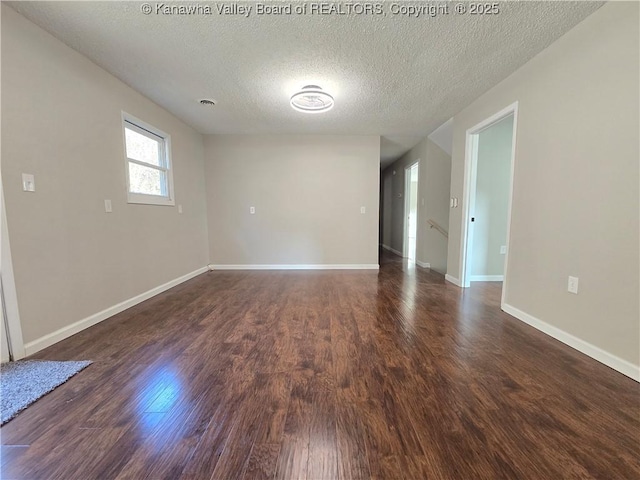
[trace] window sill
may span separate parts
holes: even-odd
[[[159,196],[152,195],[136,194],[129,193],[127,201],[130,204],[156,205],[163,206],[175,206],[175,200],[171,198]]]

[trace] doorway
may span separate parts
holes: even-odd
[[[417,214],[418,200],[418,186],[419,160],[405,168],[405,206],[404,211],[405,215],[404,228],[403,255],[409,260],[409,264],[415,264],[416,260],[417,238],[417,230],[418,218]]]
[[[4,301],[4,292],[2,286],[1,279],[0,275],[0,300],[1,304],[2,320],[0,323],[0,362],[3,363],[9,361],[11,357],[10,345],[8,337],[8,331],[6,313]]]
[[[467,131],[465,175],[465,212],[463,216],[462,273],[461,284],[468,288],[473,281],[502,281],[502,304],[505,298],[509,247],[509,238],[515,154],[515,142],[517,118],[517,102],[489,118]]]
[[[11,252],[7,225],[6,212],[1,177],[0,179],[0,274],[0,295],[2,315],[0,331],[0,356],[2,361],[11,360],[19,360],[25,356],[25,352],[19,315],[16,290],[11,259]]]

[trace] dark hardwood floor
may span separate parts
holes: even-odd
[[[465,291],[445,282],[439,274],[404,267],[398,257],[383,255],[381,272],[325,271],[303,272],[209,272],[38,353],[33,359],[90,359],[96,362],[23,412],[1,429],[1,479],[264,479],[268,478],[315,479],[633,479],[640,478],[640,385],[500,311],[500,283],[479,283]]]

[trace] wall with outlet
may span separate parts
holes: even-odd
[[[444,274],[447,269],[447,238],[436,230],[429,227],[428,220],[433,219],[446,230],[449,222],[449,191],[451,167],[451,157],[430,139],[426,138],[381,173],[381,190],[383,211],[381,219],[382,227],[382,245],[398,253],[402,253],[403,245],[403,235],[405,195],[404,171],[406,167],[419,160],[417,252],[417,261],[423,264],[429,264],[431,269]]]
[[[6,6],[2,4],[2,174],[14,270],[24,341],[35,348],[38,340],[137,295],[205,266],[208,256],[203,169],[203,141],[201,135],[173,116]],[[184,215],[179,215],[176,207],[127,204],[121,109],[171,134],[176,201],[184,207]]]
[[[504,255],[501,249],[507,242],[507,224],[511,165],[513,118],[510,116],[493,125],[480,133],[478,137],[478,149],[476,187],[473,229],[473,243],[471,247],[471,257],[470,273],[472,281],[485,279],[500,280],[504,273]]]
[[[213,265],[238,268],[252,266],[325,265],[378,267],[379,155],[380,141],[378,136],[314,135],[207,135],[205,139],[205,172],[207,192],[210,258]]]
[[[594,355],[601,355],[620,368],[640,365],[639,247],[639,157],[640,133],[639,110],[639,3],[610,1],[506,79],[454,117],[454,134],[451,196],[463,197],[466,130],[517,101],[518,105],[511,232],[506,277],[506,304],[508,311]],[[460,279],[460,259],[462,208],[451,210],[448,274]],[[568,292],[568,276],[579,278],[578,295]]]

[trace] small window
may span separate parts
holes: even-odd
[[[123,123],[126,161],[126,172],[128,199],[128,203],[135,203],[159,205],[174,205],[172,172],[170,158],[170,137],[163,132],[133,117],[123,113]]]

